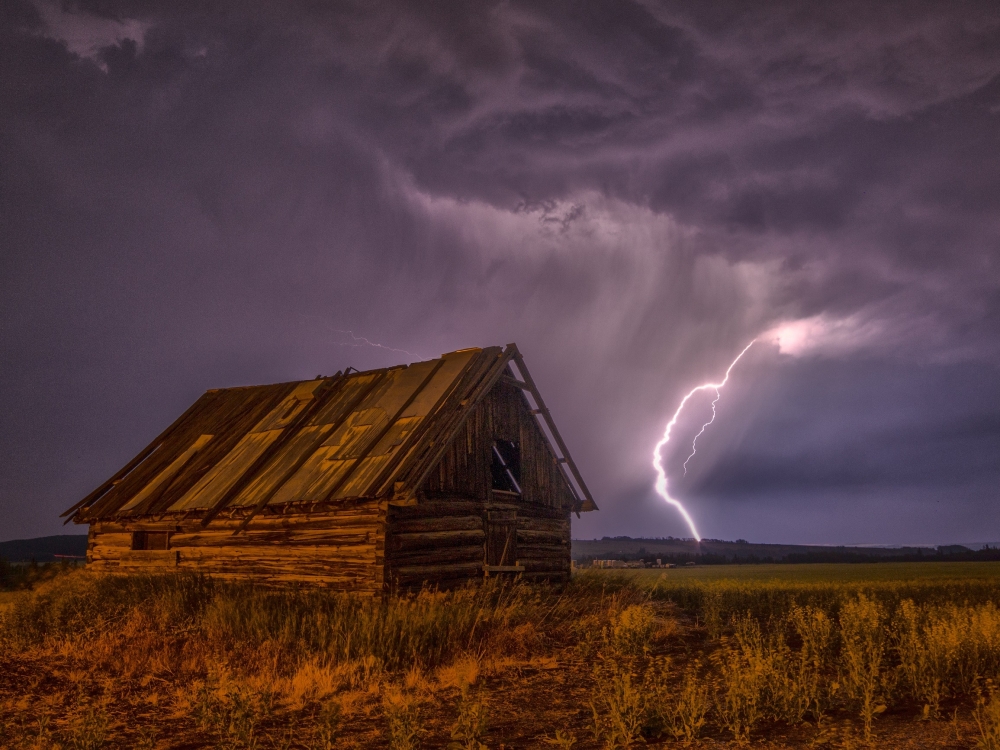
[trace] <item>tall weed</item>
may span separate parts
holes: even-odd
[[[595,667],[595,694],[591,702],[594,738],[609,750],[632,747],[641,740],[642,732],[647,720],[647,697],[640,682],[632,672],[614,662],[609,661]]]
[[[654,701],[650,713],[654,720],[652,728],[658,735],[666,734],[675,739],[689,744],[698,738],[706,722],[706,717],[711,707],[711,697],[709,683],[700,673],[700,663],[696,661],[687,667],[679,679],[668,679],[664,671],[654,676],[648,674],[646,692]]]
[[[809,606],[802,607],[796,606],[790,612],[786,620],[786,627],[801,644],[797,652],[787,647],[781,628],[776,635],[777,645],[772,649],[775,653],[772,683],[772,691],[775,697],[775,718],[790,724],[798,724],[810,715],[818,725],[829,705],[830,697],[828,679],[831,661],[831,643],[834,630],[832,621],[822,610]]]
[[[420,744],[420,739],[424,732],[421,699],[414,693],[395,686],[389,686],[383,693],[382,704],[390,750],[417,750]]]
[[[474,691],[467,683],[461,687],[457,718],[452,728],[451,737],[452,741],[448,746],[448,750],[488,750],[482,741],[487,728],[488,716],[488,705],[484,694],[481,689]]]
[[[978,732],[976,747],[982,750],[1000,750],[1000,695],[993,690],[986,698],[978,696],[973,716]]]
[[[887,689],[886,656],[887,645],[886,612],[882,604],[862,594],[844,603],[840,611],[841,657],[841,680],[846,696],[854,702],[862,719],[865,740],[870,741],[872,734],[872,725],[876,716],[886,710]]]
[[[773,670],[773,662],[766,648],[760,627],[756,620],[748,614],[733,619],[734,644],[726,645],[714,656],[722,685],[716,697],[716,712],[722,727],[731,733],[737,744],[745,744],[756,727],[764,717],[766,708],[766,693]]]

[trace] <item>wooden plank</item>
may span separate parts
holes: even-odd
[[[408,550],[428,548],[441,548],[453,546],[466,546],[475,544],[482,545],[486,537],[485,533],[482,528],[466,530],[425,532],[421,533],[396,533],[392,535],[391,547],[394,552]]]
[[[278,429],[263,432],[249,433],[243,436],[234,448],[196,483],[186,494],[170,506],[170,511],[180,511],[192,508],[205,509],[213,508],[220,499],[225,497],[229,491],[266,450],[281,436],[283,430]]]
[[[514,344],[510,344],[513,349],[513,358],[524,382],[529,386],[530,391],[553,438],[557,444],[564,460],[570,471],[584,495],[585,501],[577,510],[597,510],[597,506],[584,480],[570,454],[567,447],[552,418],[525,364],[522,356]]]
[[[462,562],[476,564],[483,564],[483,549],[482,544],[469,546],[451,547],[434,550],[426,550],[415,552],[409,551],[401,553],[394,553],[389,559],[391,571],[418,566],[437,566]]]
[[[503,375],[499,378],[499,382],[508,385],[518,388],[518,389],[530,391],[531,387],[526,383],[511,376],[507,375]]]
[[[303,531],[286,529],[245,532],[235,537],[230,531],[186,534],[178,533],[171,538],[171,547],[177,548],[192,547],[231,547],[239,549],[247,547],[267,545],[287,547],[310,545],[319,546],[364,543],[374,543],[377,536],[377,530],[374,523],[358,526]]]
[[[269,434],[277,430],[280,434],[255,458],[244,469],[238,478],[217,498],[209,511],[201,520],[202,526],[206,525],[223,509],[236,499],[243,490],[257,477],[268,464],[297,434],[297,428],[302,427],[316,412],[330,393],[338,391],[338,385],[346,380],[342,374],[330,379],[320,379],[299,383],[285,399],[252,429],[250,433]]]
[[[215,436],[210,434],[201,434],[165,468],[150,481],[144,487],[119,509],[119,513],[130,510],[149,500],[153,500],[164,493],[172,483],[178,473],[182,471],[192,458],[206,446]]]
[[[170,550],[119,550],[112,548],[115,552],[115,557],[122,565],[143,566],[176,567],[178,559],[177,551]],[[105,552],[100,548],[94,552],[96,558],[99,552]]]
[[[187,547],[176,550],[183,560],[203,560],[233,558],[284,561],[348,561],[353,560],[375,562],[375,543],[355,544],[289,547],[279,545],[269,546],[223,547]]]
[[[482,530],[483,526],[482,514],[462,516],[442,516],[430,518],[394,519],[390,522],[393,534],[416,533],[475,530]]]
[[[519,514],[518,523],[519,530],[532,531],[542,531],[554,533],[562,533],[565,529],[569,528],[570,523],[568,518],[553,518],[520,516]],[[568,512],[563,513],[568,517]]]
[[[111,517],[115,515],[141,516],[164,511],[184,495],[208,472],[226,457],[251,428],[291,390],[291,383],[270,386],[230,389],[215,392],[210,407],[192,415],[164,448],[163,459],[155,466],[150,466],[147,471],[137,470],[136,475],[143,474],[132,481],[132,475],[117,489],[122,497],[106,510],[94,508],[94,516]],[[179,451],[186,448],[197,436],[208,434],[216,435],[214,439],[194,455],[181,471],[167,485],[127,512],[116,510],[126,500],[142,489],[143,485]]]
[[[211,400],[210,394],[202,394],[187,410],[121,469],[105,482],[62,514],[60,517],[72,516],[77,510],[93,504],[114,487],[124,478],[162,446],[164,441],[173,433],[195,412],[205,407],[205,402]]]
[[[266,477],[255,487],[248,488],[247,504],[253,504],[253,509],[248,520],[258,513],[266,505],[271,502],[281,487],[296,474],[332,433],[339,429],[376,387],[387,379],[389,371],[384,371],[367,382],[359,378],[342,378],[343,386],[333,391],[333,396],[325,402],[314,419],[317,423],[306,428],[315,432],[302,440],[295,447],[299,452],[293,450],[283,466],[279,461],[274,470],[274,477]]]
[[[563,548],[568,555],[569,549],[563,534],[561,530],[557,531],[542,530],[540,531],[523,529],[519,528],[517,532],[519,546],[527,546],[540,545],[558,547]]]
[[[429,371],[405,400],[394,412],[383,427],[371,439],[366,435],[366,441],[365,446],[360,453],[328,492],[325,499],[331,499],[335,498],[361,464],[376,447],[396,422],[413,403],[424,389],[428,386],[445,363],[443,359],[435,360]],[[416,371],[422,363],[418,363],[413,365],[405,372],[400,375],[400,380],[404,380],[412,372]],[[359,488],[357,494],[362,494],[364,490]]]
[[[413,506],[393,506],[390,512],[390,521],[394,523],[395,519],[428,518],[446,516],[471,516],[483,513],[484,505],[480,502],[463,500],[452,501],[423,501]]]
[[[460,563],[441,565],[433,565],[401,566],[394,569],[394,574],[400,579],[406,579],[421,578],[425,580],[433,581],[438,577],[458,576],[462,575],[477,576],[482,572],[482,562],[476,563]]]
[[[262,529],[283,528],[306,529],[331,528],[346,525],[374,523],[378,517],[378,502],[373,500],[361,503],[354,507],[341,507],[335,510],[318,513],[301,513],[282,515],[262,515],[255,517],[248,529]],[[139,519],[95,522],[92,527],[100,533],[113,532],[128,532],[139,530],[181,531],[191,533],[204,531],[197,517],[187,520],[183,514],[178,513],[161,520]],[[236,530],[242,524],[242,518],[219,517],[212,522],[211,530]]]
[[[519,544],[518,549],[518,560],[525,559],[569,560],[569,549],[566,547],[557,547],[537,546],[523,547]]]
[[[477,394],[483,378],[493,371],[496,358],[503,354],[499,348],[493,347],[478,352],[472,357],[468,366],[440,411],[428,424],[425,433],[396,469],[392,478],[401,480],[398,488],[393,484],[391,488],[394,495],[413,496],[423,483],[414,480],[418,476],[432,470],[440,460],[440,456],[454,448],[453,437],[463,430],[468,419],[474,411],[469,399]],[[386,487],[384,491],[388,492],[390,488]]]
[[[414,449],[425,437],[435,422],[434,417],[442,412],[445,406],[452,398],[459,385],[464,381],[465,375],[481,350],[468,350],[441,356],[441,360],[443,364],[439,379],[444,381],[444,387],[439,387],[436,391],[428,387],[413,404],[413,412],[422,416],[419,423],[406,437],[393,453],[392,460],[388,461],[381,472],[368,485],[368,493],[380,496],[388,491],[387,484],[393,480],[394,476],[405,463]]]
[[[101,533],[93,535],[89,539],[88,544],[92,549],[94,546],[109,547],[114,547],[126,549],[131,549],[132,537],[131,533]]]
[[[468,401],[465,409],[458,412],[456,422],[449,426],[448,432],[439,437],[439,447],[432,453],[420,469],[420,473],[414,481],[408,482],[410,491],[415,492],[420,488],[441,459],[454,438],[458,435],[460,429],[464,424],[469,414],[475,411],[476,407],[480,404],[503,372],[514,353],[514,349],[509,346],[504,350],[499,352],[496,361],[486,372],[481,381],[477,383],[471,395],[467,397]]]

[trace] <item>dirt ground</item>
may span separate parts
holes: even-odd
[[[388,748],[385,719],[377,685],[341,695],[342,710],[335,739],[317,740],[317,706],[293,708],[279,703],[255,724],[251,735],[237,745],[203,728],[191,706],[177,699],[177,686],[164,679],[111,680],[74,669],[70,655],[49,654],[45,657],[8,657],[0,666],[0,741],[8,748],[148,748],[182,750],[219,747],[253,747],[259,750],[326,747],[349,748]],[[594,737],[591,703],[594,689],[591,659],[583,658],[577,649],[564,647],[545,655],[476,665],[473,675],[475,689],[485,696],[489,719],[483,742],[490,750],[565,747],[587,750],[606,747]],[[885,748],[973,748],[977,733],[970,706],[950,706],[939,721],[920,721],[917,709],[889,711],[877,719],[871,746]],[[430,675],[410,676],[420,697],[421,748],[448,748],[458,711],[460,675],[446,668]],[[868,746],[861,739],[860,720],[836,713],[820,725],[762,726],[750,737],[751,748],[858,748]],[[683,661],[701,641],[696,627],[685,626],[666,656]],[[709,724],[693,748],[732,748],[738,746]],[[684,747],[683,742],[649,737],[646,747]],[[557,731],[565,741],[557,743]]]

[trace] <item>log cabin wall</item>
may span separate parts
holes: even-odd
[[[418,589],[425,584],[447,589],[483,576],[486,559],[486,544],[491,514],[502,512],[513,515],[516,532],[515,553],[511,563],[524,570],[519,573],[525,579],[565,582],[570,576],[570,512],[526,503],[486,503],[456,496],[428,501],[409,506],[390,506],[388,510],[386,543],[386,573],[390,590],[403,591]]]
[[[389,508],[386,542],[386,575],[393,589],[404,590],[419,588],[425,582],[446,588],[483,575],[486,563],[522,569],[523,578],[566,581],[570,573],[570,512],[574,499],[554,455],[520,388],[501,382],[492,389],[472,413],[418,493],[421,500],[415,505]],[[492,489],[492,448],[495,440],[511,441],[519,445],[521,495]],[[487,560],[491,524],[517,529],[509,559],[493,561]]]
[[[97,521],[90,526],[87,558],[89,567],[101,572],[188,571],[232,579],[252,579],[265,583],[307,583],[336,589],[375,593],[382,591],[384,583],[384,545],[386,505],[373,500],[361,502],[354,506],[321,513],[255,516],[241,534],[232,534],[240,525],[241,519],[215,518],[206,529],[196,520],[127,521]],[[133,549],[134,532],[167,536],[167,549]]]

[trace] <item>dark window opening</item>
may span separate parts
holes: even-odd
[[[159,532],[137,531],[132,533],[132,550],[169,550],[169,532]]]
[[[521,494],[521,474],[519,445],[515,442],[503,440],[498,440],[493,443],[491,468],[492,478],[492,489]]]

